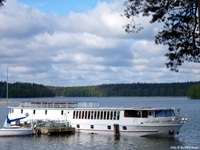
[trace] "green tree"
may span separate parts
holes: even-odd
[[[184,61],[191,62],[195,62],[200,63],[200,33],[199,35],[200,30],[199,21],[200,11],[198,7],[198,4],[200,9],[200,0],[127,0],[125,3],[124,15],[132,21],[129,24],[125,25],[125,31],[129,33],[130,32],[137,32],[141,30],[142,26],[134,21],[134,18],[140,15],[147,16],[151,16],[151,20],[150,23],[158,22],[163,23],[163,28],[159,31],[155,38],[155,43],[159,44],[168,45],[168,52],[164,55],[170,60],[166,64],[167,67],[174,71],[178,71],[178,66],[183,65]]]
[[[200,99],[200,84],[196,84],[196,85],[191,86],[188,91],[188,94],[187,94],[189,98],[194,99]]]
[[[0,0],[0,6],[2,6],[5,1],[6,0]]]

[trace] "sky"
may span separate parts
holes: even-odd
[[[162,26],[161,24],[149,24],[149,17],[141,17],[135,18],[136,22],[141,23],[144,28],[141,32],[134,34],[125,33],[123,26],[131,21],[122,16],[124,8],[124,0],[78,0],[74,1],[64,0],[8,0],[0,10],[0,77],[0,81],[6,81],[7,73],[7,67],[9,71],[8,77],[10,83],[19,82],[23,82],[34,83],[53,86],[83,86],[107,84],[126,83],[168,83],[177,82],[200,81],[200,64],[190,63],[185,63],[180,67],[178,73],[171,71],[167,68],[165,64],[169,60],[164,56],[167,52],[167,47],[160,45],[155,45],[154,38],[156,34]]]

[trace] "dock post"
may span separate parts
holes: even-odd
[[[119,124],[114,124],[114,134],[117,136],[119,136],[120,132],[119,134]]]

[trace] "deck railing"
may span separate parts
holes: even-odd
[[[99,107],[99,102],[93,101],[77,102],[33,102],[27,101],[29,102],[25,101],[27,102],[20,102],[19,107],[28,108],[94,108]]]

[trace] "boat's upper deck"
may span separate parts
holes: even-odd
[[[139,111],[146,110],[150,111],[163,110],[179,110],[179,108],[156,108],[152,107],[134,108],[127,108],[109,107],[110,108],[104,107],[100,107],[99,102],[97,101],[82,101],[64,102],[55,102],[49,101],[51,102],[44,101],[46,102],[38,101],[21,101],[18,106],[10,106],[7,108],[18,109],[53,109],[67,109],[71,108],[79,110],[91,109],[91,110],[99,108],[97,109],[102,110],[135,110]]]
[[[24,102],[20,102],[18,107],[23,108],[98,108],[99,106],[99,102],[95,101],[88,101],[80,102],[82,101],[68,102],[43,102],[27,101],[22,101]],[[9,107],[12,108],[14,107]]]

